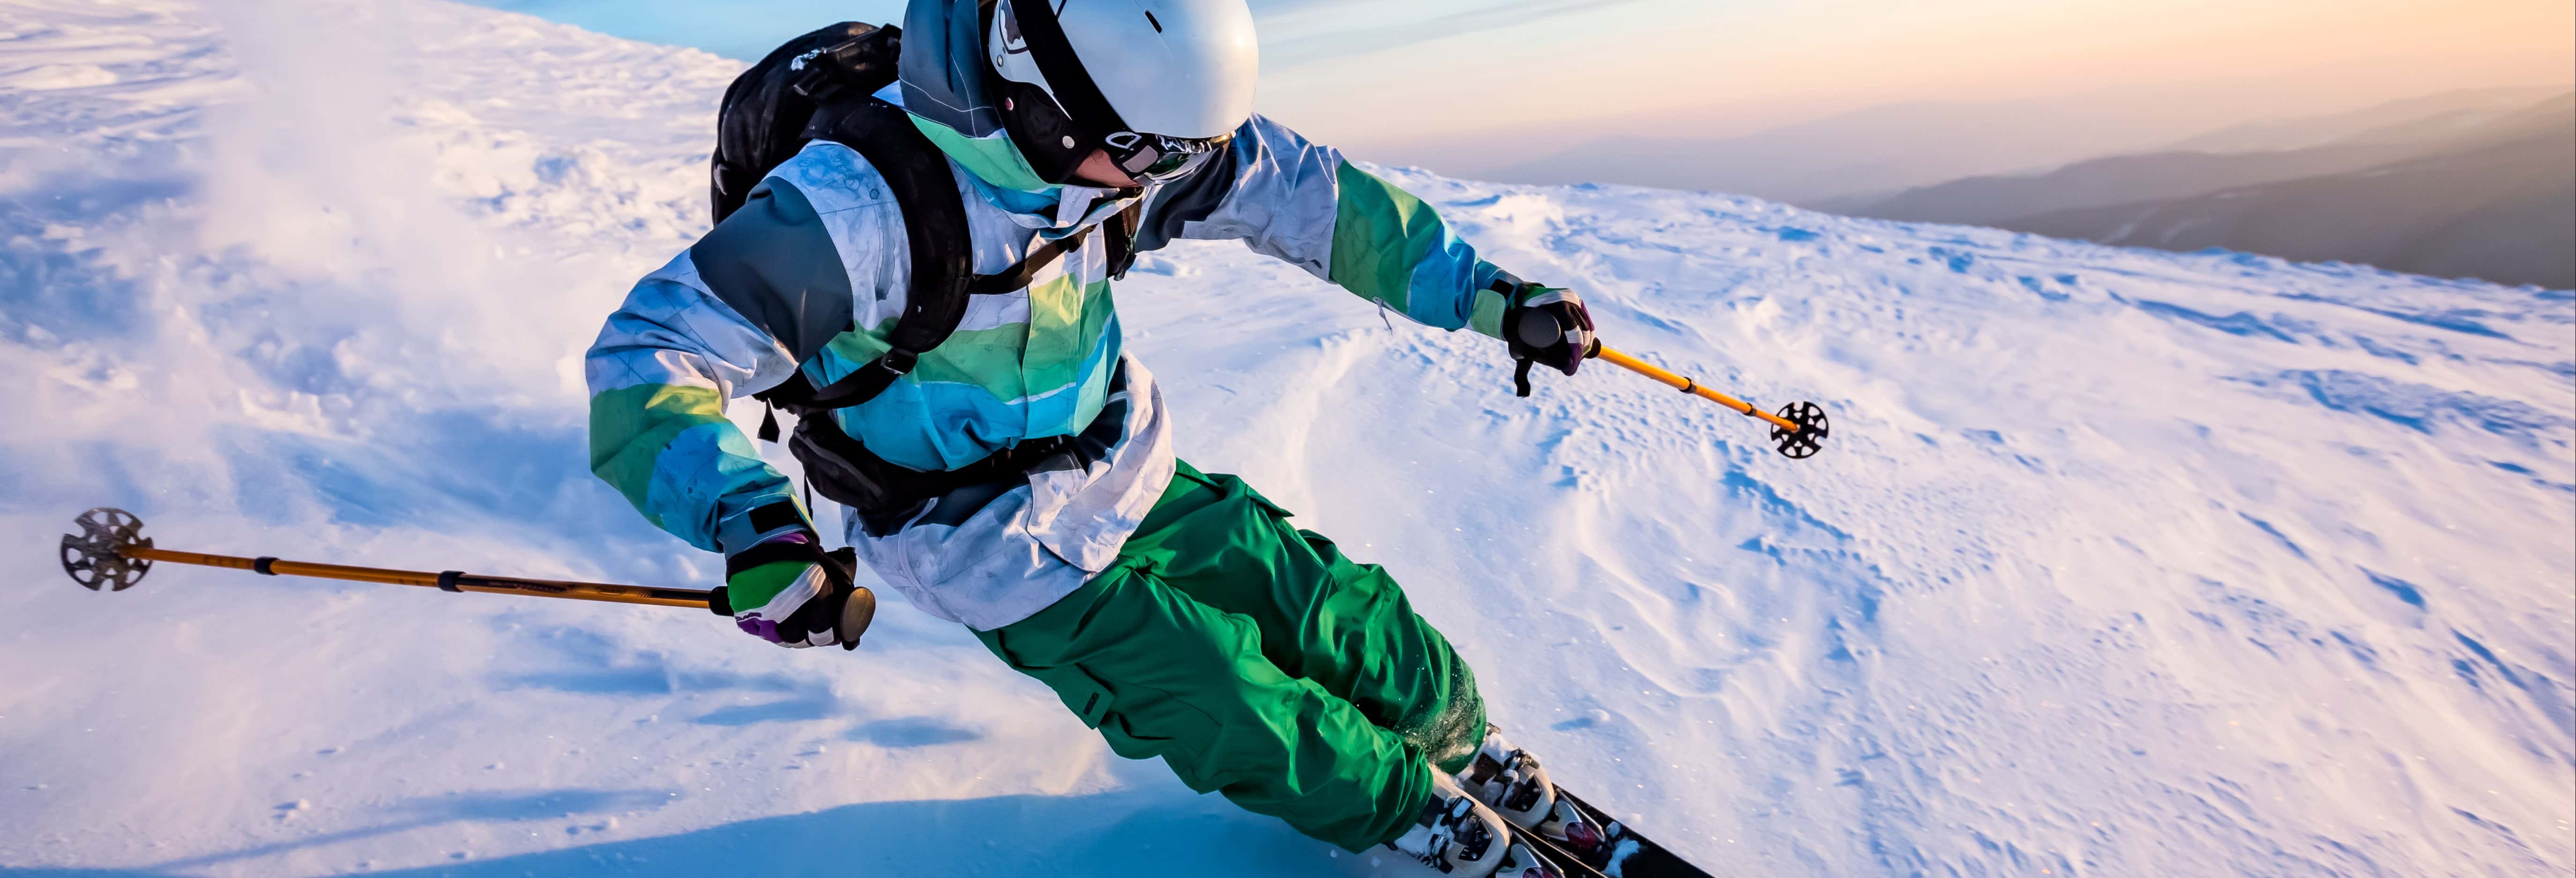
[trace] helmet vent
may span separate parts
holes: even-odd
[[[1158,34],[1163,32],[1163,27],[1150,10],[1143,13]]]

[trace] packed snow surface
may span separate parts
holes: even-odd
[[[1850,220],[1720,194],[1479,184],[1393,169],[1498,263],[1589,296],[1608,341],[1767,404],[1816,399],[1835,420],[1822,456],[1781,459],[1752,421],[1599,365],[1515,400],[1496,344],[1411,326],[1236,244],[1187,244],[1151,255],[1119,291],[1132,348],[1166,380],[1186,459],[1245,477],[1363,559],[1386,563],[1476,665],[1497,718],[1579,789],[1723,876],[2554,876],[2573,869],[2576,348],[2569,295],[2221,253],[2171,256],[1966,228]],[[27,875],[1411,875],[1393,856],[1343,855],[1112,753],[1038,686],[1007,671],[960,629],[891,603],[859,652],[777,650],[703,613],[298,580],[165,565],[129,593],[81,591],[56,569],[55,540],[85,507],[131,508],[165,549],[708,587],[719,565],[650,527],[587,470],[579,353],[628,284],[700,233],[712,104],[736,63],[458,5],[19,0],[0,11],[0,442],[0,873]]]

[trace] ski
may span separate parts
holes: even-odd
[[[1627,825],[1559,786],[1555,789],[1558,800],[1572,804],[1588,826],[1570,829],[1563,843],[1534,832],[1526,834],[1539,842],[1543,856],[1574,859],[1584,870],[1566,870],[1568,878],[1578,875],[1601,875],[1610,878],[1714,878],[1708,872],[1684,860]]]
[[[1534,870],[1527,870],[1523,874],[1507,876],[1498,873],[1494,878],[1611,878],[1608,874],[1565,847],[1563,843],[1535,831],[1520,830],[1514,833],[1513,842],[1527,844],[1554,872],[1554,876],[1543,875]]]

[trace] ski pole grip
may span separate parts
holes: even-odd
[[[853,591],[843,605],[836,632],[846,650],[855,649],[861,638],[870,627],[877,609],[877,600],[872,590],[864,586],[853,586]]]
[[[1557,322],[1552,314],[1535,309],[1524,309],[1520,317],[1516,333],[1523,344],[1531,348],[1544,349],[1563,341],[1563,329]]]

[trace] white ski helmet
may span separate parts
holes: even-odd
[[[1243,0],[995,0],[984,43],[1006,126],[1034,169],[1051,182],[1067,182],[1074,168],[1095,149],[1106,149],[1117,165],[1132,177],[1149,182],[1181,174],[1219,148],[1249,116],[1259,65],[1251,13]]]

